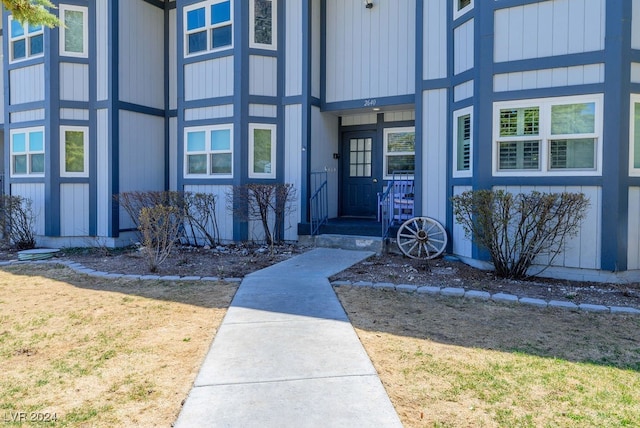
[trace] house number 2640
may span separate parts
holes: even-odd
[[[372,107],[376,105],[377,104],[377,100],[375,99],[366,99],[364,102],[364,107]]]

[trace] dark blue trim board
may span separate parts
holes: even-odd
[[[119,98],[119,33],[118,29],[119,5],[120,0],[111,0],[109,3],[109,34],[111,38],[109,45],[108,58],[109,56],[109,75],[108,79],[111,84],[111,90],[109,96],[109,112],[108,127],[110,134],[110,156],[108,161],[110,165],[111,194],[115,195],[119,194],[119,148],[120,143],[119,132],[120,127],[119,118],[118,102]],[[115,199],[111,202],[110,225],[109,236],[114,237],[118,237],[120,228],[119,213],[119,205]]]
[[[365,99],[334,102],[327,103],[326,100],[321,106],[321,111],[338,111],[354,109],[359,109],[375,107],[379,107],[403,105],[414,105],[415,102],[416,94],[406,94],[408,95],[403,95]]]

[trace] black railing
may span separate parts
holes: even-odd
[[[378,194],[378,201],[382,226],[382,238],[388,237],[389,230],[394,225],[398,225],[414,216],[414,184],[413,171],[395,171],[384,192]]]
[[[310,201],[310,216],[311,230],[310,232],[312,236],[318,234],[320,227],[328,222],[328,189],[327,178],[328,176],[326,171],[320,172],[311,172],[311,187],[313,192]]]

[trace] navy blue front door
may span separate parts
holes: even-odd
[[[381,189],[381,168],[375,132],[343,133],[341,157],[341,216],[376,217],[377,211],[377,194]]]

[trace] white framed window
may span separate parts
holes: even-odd
[[[233,5],[231,0],[210,0],[206,2],[201,2],[184,10],[185,46],[185,55],[188,56],[194,55],[231,48],[233,45]]]
[[[630,113],[630,153],[629,172],[630,176],[640,176],[640,94],[631,94]]]
[[[9,62],[15,62],[43,56],[44,54],[44,29],[42,25],[34,26],[27,23],[22,24],[18,21],[13,19],[13,16],[9,16],[9,54]]]
[[[453,172],[453,177],[468,177],[472,176],[472,167],[473,145],[472,135],[473,129],[473,107],[468,107],[454,112],[453,117],[453,157],[454,161]]]
[[[474,8],[474,0],[453,0],[454,5],[453,10],[453,18],[454,20],[463,15],[469,11]]]
[[[277,1],[269,0],[251,0],[250,5],[250,21],[249,25],[250,31],[250,47],[275,50],[277,47]]]
[[[249,124],[249,178],[259,178],[276,179],[276,125],[266,124]]]
[[[393,173],[401,171],[411,174],[415,171],[415,127],[403,127],[401,128],[386,128],[383,133],[384,137],[384,150],[383,163],[384,179],[387,180],[393,179]]]
[[[524,100],[495,103],[493,114],[494,119],[493,134],[493,174],[499,176],[572,175],[597,175],[601,174],[602,148],[602,110],[603,98],[601,94],[592,95]]]
[[[66,177],[89,177],[89,168],[88,135],[89,131],[87,127],[67,126],[60,126],[60,147],[61,151],[60,162],[60,166],[61,176]]]
[[[185,129],[185,153],[184,176],[191,178],[197,177],[216,178],[233,178],[233,125],[229,124],[215,125],[203,127],[194,127]]]
[[[45,152],[44,127],[35,127],[33,128],[26,128],[11,130],[10,135],[11,176],[44,176],[45,170]]]
[[[72,5],[61,4],[59,7],[59,16],[63,25],[60,26],[60,56],[84,57],[88,57],[88,11],[87,7],[76,6]]]

